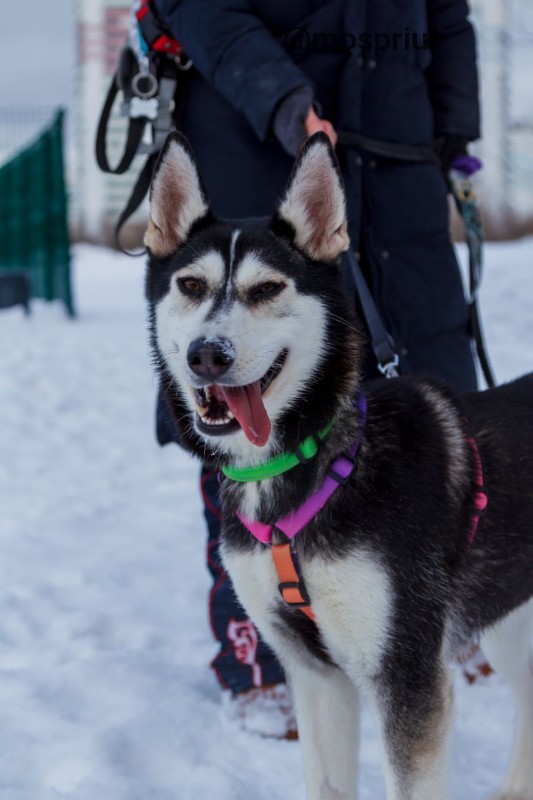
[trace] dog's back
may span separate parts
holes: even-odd
[[[472,629],[483,627],[527,600],[532,595],[533,579],[533,373],[507,384],[484,392],[466,395],[465,400],[467,413],[482,461],[484,482],[488,498],[487,513],[481,520],[467,565],[467,579],[461,589],[464,615]]]

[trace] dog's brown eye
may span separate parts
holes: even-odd
[[[186,278],[182,279],[178,279],[178,285],[182,292],[187,295],[192,296],[198,297],[204,293],[205,287],[204,282],[197,279],[191,278]]]
[[[251,294],[252,298],[257,300],[270,298],[273,297],[282,291],[286,284],[270,281],[272,282],[267,282],[258,285],[252,289]]]

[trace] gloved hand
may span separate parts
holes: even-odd
[[[435,140],[435,151],[440,161],[441,168],[447,181],[450,170],[455,170],[466,176],[470,176],[482,168],[482,163],[479,159],[468,154],[468,141],[461,137],[451,136],[442,136]]]
[[[470,177],[481,169],[483,165],[480,159],[469,155],[462,155],[453,160],[449,169],[459,172],[465,176]]]
[[[313,102],[313,89],[309,86],[303,86],[296,89],[283,99],[276,111],[272,123],[272,131],[286,152],[293,157],[297,155],[302,142],[306,137],[305,122],[308,111]]]
[[[272,127],[275,136],[289,155],[295,157],[306,138],[314,133],[321,131],[326,133],[335,147],[337,136],[332,124],[319,116],[320,108],[318,104],[314,104],[312,88],[308,86],[302,86],[290,93],[280,104],[273,118]]]

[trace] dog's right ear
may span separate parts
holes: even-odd
[[[193,224],[209,213],[209,207],[206,193],[199,175],[191,148],[186,138],[177,132],[172,132],[166,139],[155,168],[150,191],[150,217],[144,239],[145,246],[157,257],[164,257],[169,255],[186,240]]]

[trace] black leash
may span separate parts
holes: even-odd
[[[128,219],[139,207],[146,196],[149,190],[152,178],[153,171],[159,155],[159,150],[148,157],[139,175],[128,200],[117,220],[114,231],[116,243],[121,251],[127,255],[138,257],[146,254],[145,248],[137,252],[130,252],[123,247],[120,242],[120,233],[123,226]]]
[[[360,264],[353,251],[349,249],[345,256],[351,273],[353,277],[363,313],[370,336],[372,348],[376,358],[379,371],[387,378],[398,377],[399,358],[393,338],[386,328],[363,273]],[[433,149],[429,147],[404,145],[363,136],[359,134],[345,131],[338,131],[338,143],[343,146],[354,147],[375,156],[388,158],[396,161],[437,163],[437,157]]]
[[[475,344],[479,363],[485,380],[489,388],[495,387],[496,382],[488,355],[483,333],[478,302],[478,293],[482,272],[482,249],[484,238],[480,212],[476,200],[476,194],[468,177],[458,178],[450,175],[450,186],[458,211],[464,224],[469,254],[469,327],[471,336]],[[398,358],[392,338],[386,330],[354,254],[350,250],[348,257],[372,340],[372,346],[377,357],[380,370],[385,374],[384,369],[389,369],[391,364],[396,372]],[[440,165],[440,161],[433,148],[427,146],[409,145],[375,139],[346,131],[338,131],[338,143],[343,146],[354,147],[376,156],[404,162],[429,163]]]
[[[481,369],[487,385],[490,389],[496,385],[496,379],[488,356],[483,333],[478,301],[478,294],[482,276],[483,266],[483,252],[484,232],[476,194],[470,178],[452,170],[449,177],[449,182],[456,206],[464,224],[469,256],[469,323],[472,336],[474,340]]]
[[[487,385],[490,389],[497,385],[493,370],[486,350],[479,312],[478,305],[475,300],[470,306],[470,325],[473,337],[475,341],[477,353],[481,369]]]
[[[120,175],[127,171],[138,151],[146,124],[150,121],[144,116],[129,119],[127,136],[124,151],[118,164],[114,169],[110,165],[107,157],[106,142],[107,129],[113,105],[120,89],[116,74],[112,80],[107,94],[98,124],[95,147],[96,160],[99,167],[105,173]]]
[[[115,241],[120,250],[129,255],[143,255],[146,250],[134,253],[125,250],[120,243],[120,232],[127,220],[139,207],[148,192],[157,157],[169,133],[175,126],[174,117],[179,111],[183,92],[177,93],[178,85],[182,88],[183,81],[182,74],[190,68],[191,62],[182,63],[177,56],[168,57],[157,52],[149,53],[149,72],[141,71],[137,57],[127,44],[122,50],[117,71],[112,80],[104,103],[98,124],[95,145],[96,162],[102,171],[109,174],[123,174],[129,169],[136,155],[145,154],[147,158],[138,176],[130,196],[115,225]],[[124,149],[117,165],[113,168],[109,162],[106,145],[107,133],[112,110],[119,92],[123,93],[122,116],[128,116],[128,127]],[[144,3],[147,10],[145,22],[152,19],[148,5]],[[164,41],[161,46],[166,50],[166,36],[160,36]],[[145,131],[148,135],[148,142],[143,139]],[[174,47],[181,49],[177,42]]]
[[[370,335],[372,348],[376,358],[379,371],[387,378],[398,377],[399,357],[397,353],[394,341],[385,326],[364,276],[359,262],[354,253],[350,248],[345,255],[351,272],[353,276],[368,330]]]

